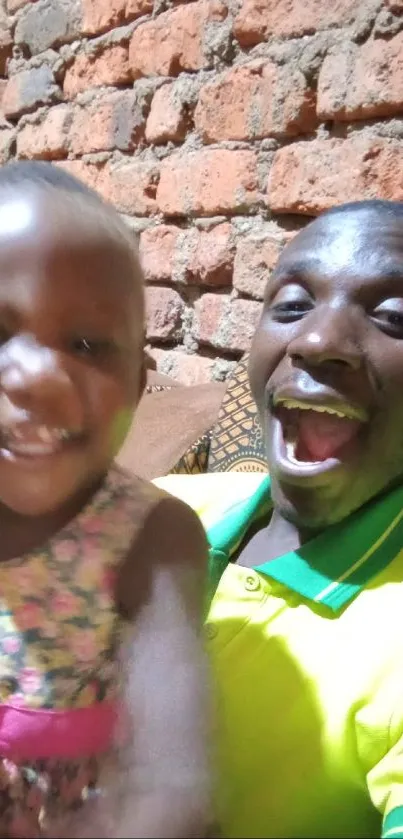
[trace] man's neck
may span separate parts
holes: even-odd
[[[247,567],[252,567],[271,560],[287,553],[295,551],[317,534],[312,531],[301,531],[295,525],[284,518],[274,509],[269,525],[256,528],[254,532],[249,531],[240,549],[236,559],[236,563]]]

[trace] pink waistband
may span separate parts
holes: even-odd
[[[6,703],[0,705],[0,757],[7,758],[17,762],[24,760],[32,760],[50,758],[77,759],[94,755],[107,750],[112,744],[118,707],[116,702],[102,702],[85,708],[61,709],[34,709],[11,705]]]

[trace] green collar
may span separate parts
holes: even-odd
[[[390,563],[403,547],[403,487],[399,487],[362,508],[340,524],[332,526],[296,551],[288,553],[255,567],[258,572],[276,580],[314,602],[324,604],[335,612],[351,601],[366,583]],[[234,505],[222,521],[210,528],[208,535],[210,544],[211,580],[214,590],[223,571],[253,522],[269,513],[271,508],[269,476],[263,476],[257,489],[248,500]]]

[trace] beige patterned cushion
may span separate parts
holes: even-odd
[[[249,387],[248,370],[248,357],[246,354],[238,364],[228,382],[226,393],[222,402],[217,421],[212,430],[207,472],[223,471],[249,471],[267,472],[267,464],[261,427],[256,406]]]

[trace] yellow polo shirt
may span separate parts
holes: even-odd
[[[267,476],[227,473],[196,476],[174,475],[156,482],[194,507],[205,524],[211,548],[211,575],[213,596],[206,625],[206,635],[216,680],[219,717],[217,812],[225,837],[403,837],[403,487],[390,492],[294,552],[249,569],[232,564],[231,557],[253,521],[267,521],[270,511],[270,483]]]

